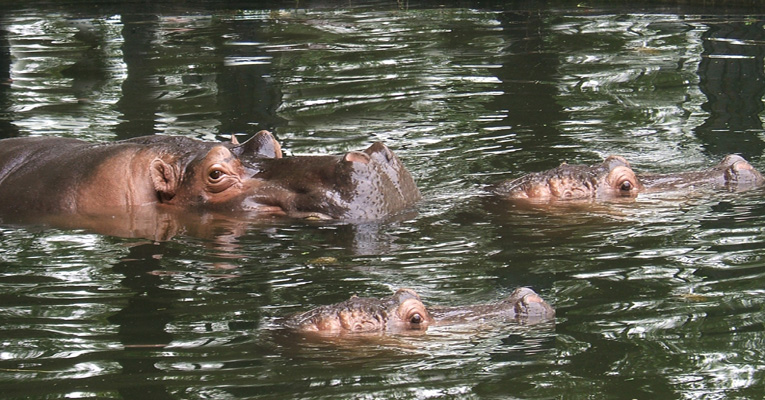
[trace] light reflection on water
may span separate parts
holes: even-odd
[[[354,225],[278,221],[239,226],[206,226],[162,243],[35,227],[3,227],[0,231],[0,321],[0,386],[9,396],[24,397],[279,397],[561,397],[713,397],[758,395],[763,383],[762,342],[762,192],[643,196],[632,202],[530,209],[495,201],[480,190],[485,184],[569,162],[592,163],[609,154],[623,154],[639,172],[668,172],[712,166],[728,151],[743,153],[762,170],[761,75],[725,74],[735,62],[762,62],[762,25],[757,19],[626,13],[585,14],[575,11],[503,12],[445,8],[429,10],[185,10],[178,13],[94,15],[21,11],[6,14],[2,34],[10,49],[12,85],[0,93],[0,103],[9,105],[3,134],[72,136],[96,141],[154,133],[179,134],[216,141],[232,133],[272,129],[291,154],[342,152],[382,139],[394,149],[417,179],[425,197],[415,215],[387,222]],[[555,325],[431,329],[428,334],[329,342],[296,337],[278,328],[280,316],[345,299],[351,295],[384,296],[401,287],[412,287],[430,304],[465,304],[497,301],[518,286],[531,286],[559,310]]]

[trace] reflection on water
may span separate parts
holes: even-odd
[[[35,135],[73,136],[97,142],[151,134],[177,134],[218,141],[233,133],[272,129],[290,154],[341,152],[386,140],[415,175],[424,195],[417,215],[362,225],[277,220],[254,223],[201,218],[169,233],[122,238],[97,229],[1,226],[0,249],[0,387],[6,397],[238,398],[505,397],[759,398],[763,384],[763,221],[765,213],[762,191],[641,196],[634,201],[552,209],[524,209],[486,196],[481,186],[569,162],[591,164],[610,154],[623,154],[638,173],[706,169],[728,152],[741,153],[762,170],[763,24],[755,12],[721,18],[717,12],[599,10],[585,7],[510,11],[462,8],[402,9],[382,3],[373,7],[232,9],[212,4],[200,9],[147,4],[144,11],[104,3],[103,8],[13,9],[4,12],[0,32],[0,137]],[[506,297],[516,286],[531,286],[558,309],[555,326],[460,330],[438,327],[421,336],[396,336],[342,343],[296,339],[278,326],[279,316],[347,299],[352,294],[379,298],[400,287],[411,287],[434,304],[484,303]]]

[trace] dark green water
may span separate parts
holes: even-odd
[[[86,231],[0,225],[0,392],[3,398],[121,398],[125,399],[342,398],[760,398],[765,390],[765,240],[765,201],[760,190],[743,193],[707,192],[676,196],[642,196],[635,202],[569,209],[529,210],[487,200],[480,189],[487,184],[568,163],[593,163],[612,153],[626,157],[638,172],[666,172],[708,168],[728,153],[739,153],[764,170],[763,96],[765,92],[765,13],[750,10],[637,7],[630,9],[554,6],[482,8],[481,4],[401,9],[395,3],[285,6],[262,9],[252,6],[84,3],[9,7],[0,12],[0,137],[42,135],[109,141],[150,134],[173,134],[211,140],[270,128],[290,154],[342,152],[385,140],[411,170],[425,196],[414,215],[392,222],[359,224],[262,221],[210,228],[203,234],[181,234],[162,242],[106,236]],[[412,287],[429,303],[457,305],[497,300],[519,286],[531,286],[559,310],[556,325],[479,327],[474,330],[430,329],[426,335],[324,342],[292,337],[276,327],[277,317],[351,296],[386,296],[399,287]]]

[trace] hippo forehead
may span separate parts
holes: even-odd
[[[419,296],[411,289],[400,289],[394,295],[382,298],[370,298],[354,296],[347,300],[336,304],[321,306],[293,317],[291,325],[302,330],[312,330],[328,332],[337,331],[350,331],[365,332],[386,330],[388,322],[401,304],[410,299],[420,300]]]
[[[305,330],[330,331],[339,331],[344,330],[355,331],[383,330],[388,317],[388,307],[379,299],[353,297],[343,302],[331,305],[322,306],[298,315],[294,320],[297,328]]]

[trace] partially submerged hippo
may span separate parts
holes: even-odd
[[[733,190],[739,190],[762,186],[765,182],[761,174],[739,155],[728,155],[717,165],[709,170],[669,174],[636,175],[627,160],[619,156],[609,156],[601,163],[589,166],[564,164],[551,170],[529,174],[517,179],[500,183],[493,188],[493,192],[507,199],[522,199],[546,201],[556,200],[613,199],[624,197],[636,197],[639,193],[664,191],[698,187],[727,188]]]
[[[311,332],[328,335],[337,335],[351,333],[404,333],[408,331],[425,331],[429,326],[467,324],[481,320],[511,320],[531,323],[551,320],[555,314],[554,309],[529,288],[518,288],[506,299],[497,303],[452,307],[440,306],[426,307],[416,292],[410,289],[400,289],[392,296],[381,298],[362,298],[354,296],[348,300],[335,304],[323,306],[301,313],[290,316],[283,322],[284,326],[306,334]]]
[[[229,213],[252,213],[258,215],[283,215],[300,218],[362,220],[378,219],[412,206],[421,197],[412,177],[397,157],[379,141],[362,151],[354,151],[341,155],[283,157],[279,144],[269,132],[263,130],[241,145],[233,137],[231,143],[214,143],[176,136],[150,136],[109,143],[95,144],[73,139],[36,137],[4,139],[0,141],[0,220],[9,221],[21,216],[62,215],[93,215],[116,216],[138,207],[162,207],[175,210]]]

